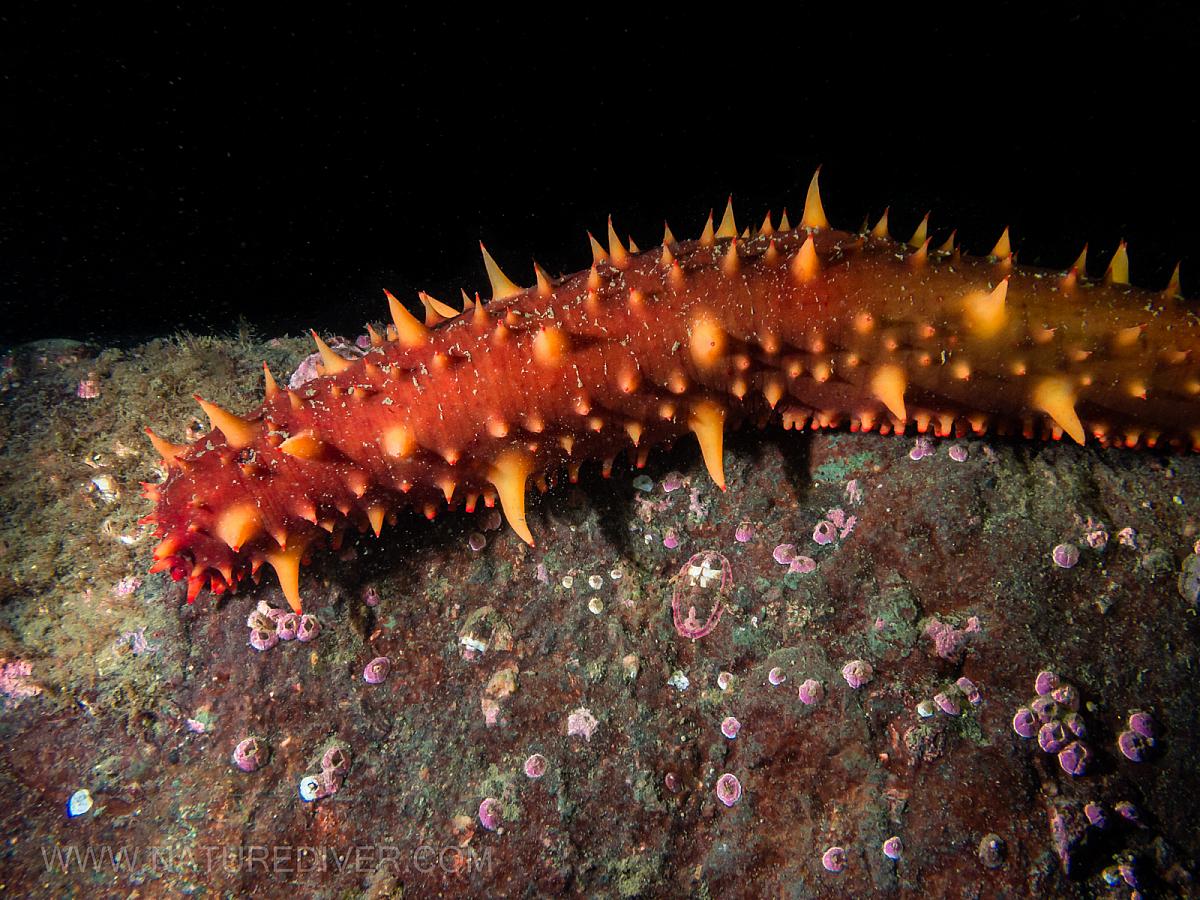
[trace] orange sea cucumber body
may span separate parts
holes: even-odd
[[[607,252],[594,243],[594,266],[553,283],[539,270],[537,287],[519,291],[488,260],[495,299],[427,329],[393,301],[394,323],[361,360],[342,360],[323,347],[326,374],[293,392],[269,386],[265,403],[243,418],[207,406],[215,429],[187,449],[155,438],[171,469],[165,484],[149,487],[159,536],[155,568],[189,580],[189,600],[207,585],[222,592],[267,561],[275,567],[292,605],[299,607],[298,570],[304,554],[350,525],[378,530],[399,507],[411,505],[431,516],[443,508],[499,499],[514,530],[532,544],[524,513],[526,482],[544,472],[577,472],[580,462],[629,452],[642,461],[649,447],[689,433],[699,439],[709,470],[723,488],[722,433],[746,416],[780,415],[785,426],[955,433],[990,431],[1131,446],[1200,445],[1200,360],[1195,352],[1198,320],[1179,299],[1176,279],[1165,293],[1130,287],[1123,245],[1103,280],[1090,281],[1076,268],[1058,272],[1015,265],[1004,238],[989,257],[969,257],[952,248],[935,251],[920,231],[911,245],[895,242],[882,226],[862,235],[833,230],[825,223],[814,181],[800,228],[738,233],[731,213],[698,241],[673,241],[642,253],[627,251],[611,233]]]

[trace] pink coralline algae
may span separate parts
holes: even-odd
[[[0,657],[0,694],[4,699],[4,708],[12,709],[19,705],[23,700],[41,693],[43,688],[35,684],[29,683],[27,679],[31,676],[32,670],[31,664],[23,660],[16,660],[10,661]]]
[[[836,540],[837,532],[832,523],[822,520],[815,527],[813,534],[813,541],[820,545],[827,545],[832,543]]]
[[[917,437],[914,447],[910,451],[909,458],[914,461],[918,461],[927,456],[931,456],[935,455],[935,451],[933,443],[929,437]]]
[[[320,624],[316,617],[309,614],[304,614],[300,618],[296,634],[296,639],[302,642],[306,642],[314,640],[318,635],[320,631]]]
[[[75,396],[81,399],[94,399],[100,397],[100,390],[99,385],[94,376],[88,378],[80,381],[76,387]]]
[[[820,703],[824,696],[824,690],[821,684],[814,679],[810,678],[802,683],[798,689],[798,698],[804,705],[811,706]]]
[[[754,527],[752,523],[748,521],[744,521],[739,524],[735,530],[735,540],[741,543],[749,542],[754,537]]]
[[[309,802],[322,799],[338,792],[349,769],[350,761],[347,749],[340,744],[334,743],[323,752],[321,763],[321,771],[319,775],[307,775],[300,780],[300,795],[302,800]]]
[[[1021,737],[1027,739],[1033,738],[1038,732],[1039,725],[1038,718],[1030,708],[1026,707],[1021,707],[1015,712],[1012,722],[1012,726],[1015,732]]]
[[[892,836],[885,840],[882,846],[882,853],[889,859],[894,860],[898,860],[901,856],[903,852],[903,847],[901,839],[897,836]]]
[[[1072,776],[1079,776],[1085,774],[1091,759],[1092,754],[1085,744],[1079,741],[1073,741],[1059,751],[1058,760],[1063,771]]]
[[[827,518],[817,523],[813,533],[813,540],[820,545],[827,545],[839,539],[844,539],[852,533],[857,523],[857,517],[853,515],[847,516],[842,508],[834,508],[827,511]]]
[[[731,716],[724,719],[721,724],[720,729],[723,735],[727,738],[732,740],[736,738],[741,728],[741,723],[734,717]]]
[[[1142,711],[1135,711],[1130,714],[1127,724],[1128,728],[1145,738],[1152,739],[1157,738],[1159,733],[1158,725],[1149,713]]]
[[[677,578],[672,601],[673,622],[678,633],[683,637],[696,640],[709,634],[718,624],[723,613],[722,601],[733,587],[732,571],[728,559],[714,551],[705,551],[693,555],[681,569]],[[697,616],[697,608],[709,610],[707,617],[702,623]]]
[[[376,587],[372,586],[367,586],[364,590],[362,595],[363,601],[368,607],[377,607],[381,600],[380,595]]]
[[[1046,670],[1042,670],[1037,676],[1035,680],[1035,693],[1040,696],[1049,694],[1060,685],[1060,680],[1056,673]]]
[[[233,751],[232,760],[235,766],[242,771],[249,773],[255,771],[265,764],[269,755],[269,751],[264,742],[254,737],[248,737],[239,742]]]
[[[1053,720],[1042,725],[1038,733],[1038,744],[1045,753],[1056,753],[1064,747],[1067,741],[1067,733],[1062,723]]]
[[[253,628],[250,633],[249,642],[250,646],[259,651],[266,651],[272,648],[280,641],[277,632],[259,628]]]
[[[377,657],[369,662],[364,669],[363,674],[364,681],[370,684],[381,684],[387,677],[391,668],[391,660],[387,657]]]
[[[964,676],[956,680],[956,686],[966,698],[971,705],[979,705],[982,701],[982,695],[977,686],[968,678]]]
[[[772,555],[775,561],[781,565],[789,566],[789,573],[806,574],[815,570],[816,564],[814,560],[807,556],[797,555],[793,544],[780,544],[774,550]]]
[[[1125,758],[1132,762],[1139,763],[1145,760],[1155,743],[1154,739],[1132,730],[1125,730],[1118,735],[1117,744],[1120,751]]]
[[[298,633],[300,618],[293,612],[289,612],[279,616],[276,620],[276,632],[280,640],[285,641],[290,641],[296,638]]]
[[[825,851],[822,857],[822,864],[825,869],[832,873],[840,873],[845,869],[847,861],[846,851],[842,847],[836,846],[832,846]]]
[[[523,768],[525,775],[531,779],[539,779],[545,774],[547,767],[547,760],[542,754],[534,753],[528,757],[524,763]]]
[[[1056,754],[1062,770],[1072,776],[1080,776],[1086,773],[1093,757],[1092,751],[1080,738],[1087,736],[1083,717],[1079,714],[1080,698],[1078,689],[1062,680],[1054,671],[1043,670],[1036,676],[1034,686],[1037,696],[1016,711],[1013,720],[1014,731],[1023,738],[1037,737],[1039,747],[1045,753]]]
[[[1106,828],[1107,824],[1107,818],[1104,809],[1100,804],[1093,801],[1086,804],[1084,808],[1084,812],[1089,824],[1093,827],[1100,829]]]
[[[768,672],[768,681],[773,686],[777,686],[781,684],[786,680],[786,676],[781,668],[775,667]]]
[[[935,654],[942,659],[956,663],[960,662],[971,637],[981,631],[979,619],[973,616],[968,619],[966,626],[960,629],[934,618],[927,623],[924,633],[933,640]]]
[[[1054,547],[1051,554],[1054,564],[1062,569],[1069,569],[1073,567],[1078,563],[1079,557],[1079,549],[1073,544],[1067,543],[1063,543]]]
[[[740,800],[742,793],[742,788],[739,780],[732,773],[725,773],[718,780],[716,784],[716,791],[718,798],[726,807],[731,807]]]
[[[478,809],[478,817],[481,825],[489,831],[495,831],[502,825],[502,811],[499,802],[494,798],[489,797],[483,800]]]
[[[842,676],[851,689],[857,690],[870,682],[873,677],[873,669],[869,663],[861,659],[848,662],[842,667]]]
[[[948,453],[950,459],[956,462],[964,462],[968,457],[968,451],[966,447],[962,445],[956,444],[950,447]]]
[[[567,728],[567,735],[580,737],[589,742],[599,723],[588,708],[580,707],[571,712],[568,717]]]
[[[957,695],[952,692],[940,692],[934,696],[933,700],[935,704],[942,713],[949,716],[958,716],[961,711],[961,706]]]

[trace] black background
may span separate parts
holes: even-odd
[[[415,305],[417,288],[448,300],[487,287],[476,244],[482,238],[514,281],[531,283],[533,256],[554,274],[576,270],[590,261],[584,230],[602,233],[608,213],[645,248],[660,241],[664,217],[679,237],[696,236],[708,211],[733,193],[740,225],[787,204],[795,214],[817,163],[830,218],[851,229],[891,204],[894,231],[906,236],[928,208],[939,239],[954,225],[971,251],[984,253],[1009,223],[1021,261],[1063,267],[1090,241],[1097,274],[1121,236],[1129,239],[1134,283],[1161,288],[1177,258],[1184,258],[1184,292],[1200,294],[1200,188],[1197,131],[1200,19],[1194,5],[972,4],[948,7],[793,4],[724,5],[706,13],[593,5],[589,14],[524,16],[507,7],[476,14],[454,3],[410,9],[326,4],[318,14],[281,6],[6,4],[0,15],[2,89],[0,165],[0,344],[51,336],[112,340],[178,330],[231,331],[241,316],[267,335],[315,327],[348,334],[385,315],[382,286]]]

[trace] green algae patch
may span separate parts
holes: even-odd
[[[812,476],[815,483],[839,483],[844,482],[876,461],[875,453],[864,451],[841,458],[832,459],[819,466],[814,470]]]

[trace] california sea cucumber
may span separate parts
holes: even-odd
[[[407,505],[434,516],[440,508],[499,502],[514,532],[533,545],[525,511],[526,485],[565,468],[574,480],[583,461],[602,459],[606,475],[617,453],[630,451],[640,466],[651,447],[688,433],[696,435],[709,473],[723,490],[722,433],[748,417],[780,416],[786,429],[849,427],[861,431],[1019,434],[1127,446],[1200,448],[1200,364],[1196,317],[1180,303],[1178,269],[1163,293],[1129,286],[1127,249],[1121,244],[1100,282],[1088,279],[1083,254],[1065,273],[1016,265],[1006,230],[987,257],[967,257],[949,240],[934,249],[925,221],[906,244],[889,237],[886,216],[863,234],[834,230],[826,220],[814,175],[798,227],[766,217],[759,229],[737,229],[731,204],[716,228],[711,215],[699,240],[677,241],[667,228],[662,245],[643,252],[623,245],[609,223],[607,251],[593,238],[591,268],[558,280],[536,267],[536,286],[523,290],[508,279],[484,249],[492,302],[466,299],[461,312],[422,294],[428,315],[424,324],[387,293],[392,322],[360,361],[341,358],[313,332],[323,360],[323,375],[297,391],[280,389],[266,368],[266,398],[255,411],[240,417],[198,398],[213,429],[189,447],[149,435],[169,468],[163,485],[146,485],[159,542],[152,570],[187,579],[189,603],[207,586],[218,595],[270,562],[292,607],[300,611],[300,562],[322,543],[338,545],[348,525],[377,533]]]

